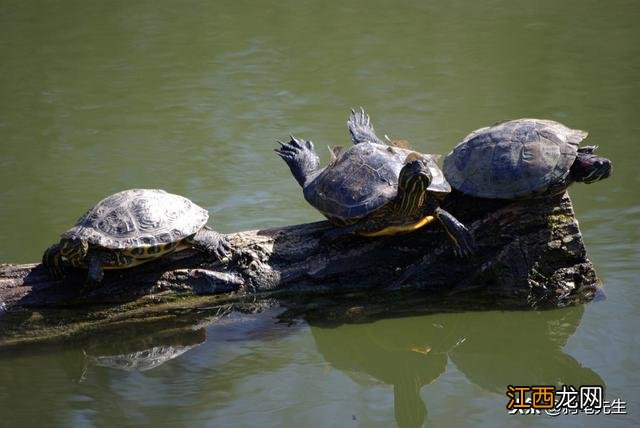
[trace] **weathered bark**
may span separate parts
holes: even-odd
[[[560,306],[591,300],[598,288],[596,274],[586,252],[568,194],[546,199],[516,201],[490,201],[451,194],[443,206],[469,227],[478,244],[478,255],[468,260],[457,259],[443,230],[435,224],[410,234],[379,238],[349,237],[326,243],[319,238],[331,225],[322,222],[264,230],[241,232],[229,235],[234,250],[226,263],[212,263],[196,251],[183,251],[136,268],[107,272],[102,286],[83,293],[80,288],[86,272],[73,272],[64,282],[50,279],[41,265],[0,265],[0,306],[4,306],[4,315],[0,317],[0,344],[36,340],[143,320],[172,317],[177,320],[179,313],[190,308],[223,305],[247,305],[246,301],[283,303],[295,311],[339,318],[356,319],[364,314],[356,302],[367,300],[366,315],[416,307],[438,310],[473,308],[518,308]],[[334,296],[350,296],[347,305],[337,304]]]

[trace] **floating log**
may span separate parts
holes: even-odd
[[[474,257],[464,260],[456,258],[444,231],[435,223],[410,234],[376,238],[350,236],[327,242],[321,237],[331,226],[327,221],[279,228],[240,232],[228,235],[233,248],[228,260],[214,263],[199,252],[186,250],[131,269],[107,271],[102,286],[86,291],[80,290],[87,273],[77,269],[63,280],[52,280],[40,264],[0,265],[0,346],[69,337],[151,320],[180,319],[181,315],[194,309],[226,306],[256,310],[266,305],[282,304],[289,308],[289,314],[353,321],[406,310],[433,311],[476,309],[513,309],[558,307],[592,300],[599,289],[595,271],[587,256],[568,193],[548,198],[517,201],[503,201],[472,198],[454,192],[443,201],[443,207],[467,225],[476,240],[478,251]]]

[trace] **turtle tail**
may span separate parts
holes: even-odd
[[[295,178],[303,188],[309,177],[319,167],[319,158],[311,141],[301,140],[291,136],[291,140],[287,143],[277,142],[282,146],[274,151],[286,162]]]

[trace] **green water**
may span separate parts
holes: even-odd
[[[640,4],[632,1],[441,1],[417,2],[241,1],[155,2],[4,1],[0,9],[0,254],[2,262],[32,262],[89,207],[105,196],[128,187],[156,187],[187,196],[213,213],[212,226],[224,232],[313,221],[322,217],[305,203],[286,166],[273,154],[274,142],[292,133],[315,141],[327,162],[325,145],[348,144],[345,124],[349,108],[365,105],[380,133],[407,139],[422,152],[447,153],[467,132],[503,119],[528,116],[553,119],[590,132],[589,141],[614,163],[613,177],[602,183],[573,186],[571,193],[588,251],[604,283],[607,299],[581,307],[540,313],[485,312],[421,316],[330,328],[302,323],[291,327],[273,324],[273,312],[253,317],[240,315],[201,327],[196,338],[179,337],[185,352],[153,369],[128,371],[92,363],[79,346],[3,355],[0,359],[0,426],[337,426],[565,426],[626,426],[640,424],[639,321],[640,200],[637,148],[640,131]],[[628,415],[547,417],[505,414],[507,384],[604,384],[608,399],[620,398],[628,402]],[[119,338],[95,338],[107,346]]]

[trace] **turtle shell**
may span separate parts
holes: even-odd
[[[110,249],[128,249],[175,242],[194,234],[206,224],[209,215],[207,211],[186,198],[157,189],[131,189],[114,194],[102,200],[79,219],[75,226],[63,234],[62,238],[79,238],[85,240],[91,244]]]
[[[356,219],[366,216],[396,198],[399,174],[408,155],[415,152],[406,149],[367,142],[352,146],[339,154],[334,161],[315,176],[304,189],[305,199],[329,218],[347,220]],[[422,155],[433,177],[432,182],[427,190],[440,193],[449,193],[451,189],[432,156]]]
[[[518,119],[479,129],[471,133],[446,156],[443,167],[445,177],[452,187],[468,195],[486,198],[513,199],[544,193],[549,186],[565,178],[568,174],[577,154],[578,145],[588,134],[584,131],[571,129],[555,121],[534,119]]]

